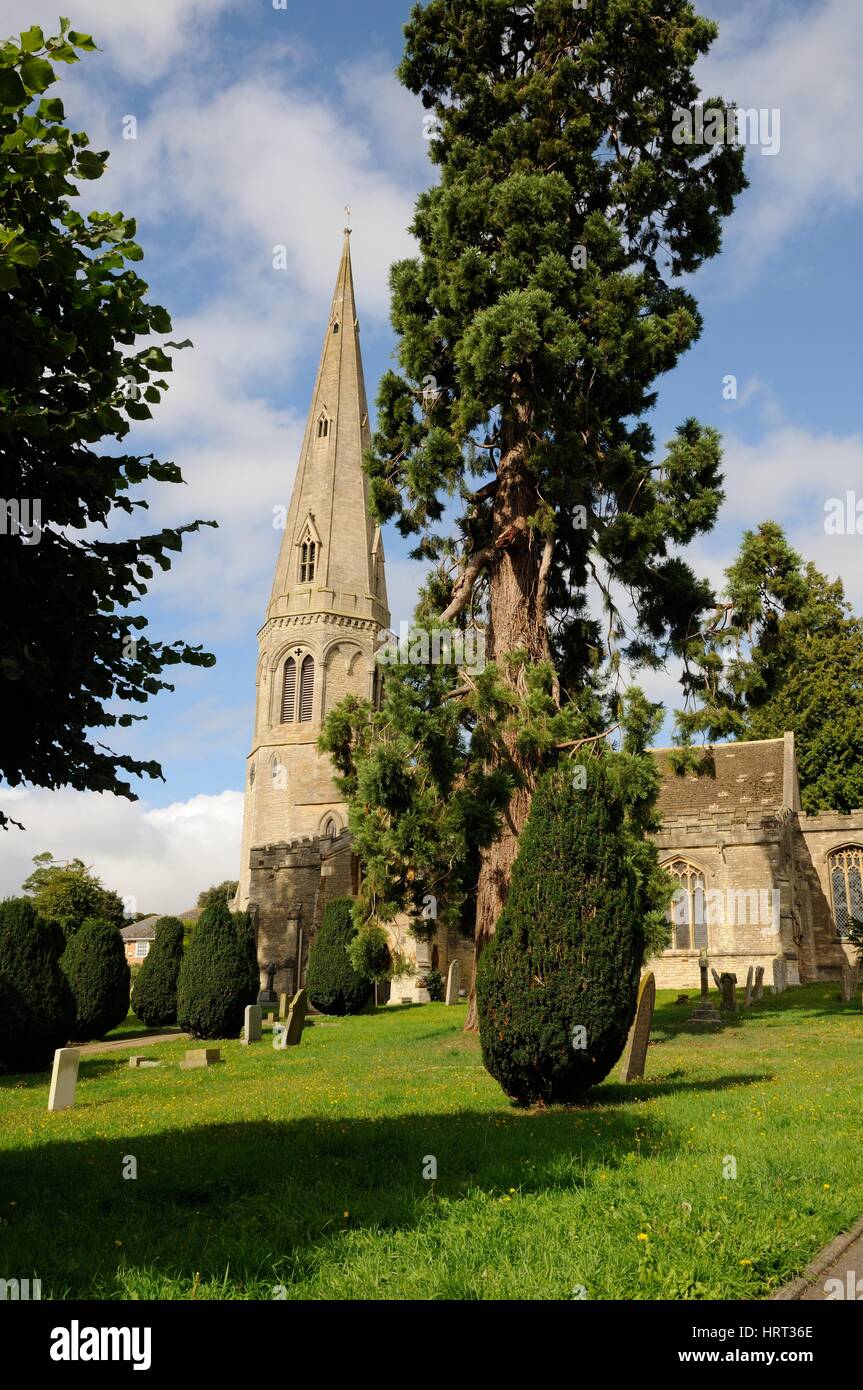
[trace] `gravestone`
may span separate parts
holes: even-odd
[[[75,1048],[61,1048],[55,1050],[53,1064],[48,1103],[48,1110],[54,1112],[74,1106],[80,1056],[80,1051]]]
[[[845,962],[842,968],[842,983],[841,998],[843,1002],[850,1002],[853,998],[858,982],[859,973],[858,969]]]
[[[181,1069],[192,1069],[208,1067],[219,1064],[221,1061],[220,1048],[205,1048],[201,1049],[186,1050],[185,1059],[180,1063]]]
[[[461,970],[459,961],[455,958],[451,963],[448,971],[445,1001],[447,1005],[453,1005],[458,1004],[461,984]]]
[[[754,967],[750,965],[747,975],[745,1001],[745,1005],[748,1009],[751,1005],[753,994],[753,983]]]
[[[308,1007],[306,989],[301,989],[292,999],[289,1007],[286,1030],[285,1043],[286,1047],[297,1046],[301,1043],[305,1019]]]
[[[754,998],[757,1000],[763,997],[764,986],[763,983],[765,970],[764,966],[757,966],[755,973],[755,981]]]
[[[621,1070],[621,1079],[625,1082],[639,1079],[643,1079],[650,1033],[654,1011],[656,994],[655,978],[652,972],[647,972],[642,978],[639,986],[636,1012],[625,1050]]]
[[[266,1022],[271,1025],[275,1023],[275,1013],[271,1012],[266,1015]]]
[[[286,1018],[289,1006],[289,995],[285,992],[280,993],[278,1002],[279,1004],[278,1017],[280,1021],[284,1021]]]
[[[259,992],[257,1000],[258,1004],[275,1004],[277,1001],[273,988],[274,978],[279,968],[277,964],[271,964],[264,968],[267,976],[267,985],[266,989]]]
[[[257,1005],[248,1005],[245,1010],[243,1036],[241,1040],[244,1046],[261,1040],[262,1032],[261,1008]]]
[[[773,972],[774,994],[779,995],[783,993],[787,986],[787,965],[783,957],[778,957],[773,960]]]
[[[722,986],[721,979],[715,968],[711,968],[711,973],[717,988],[721,994]]]
[[[161,1065],[160,1061],[154,1059],[150,1059],[140,1055],[132,1055],[129,1060],[129,1066],[134,1069],[157,1067]]]
[[[721,1018],[709,996],[708,973],[708,958],[706,949],[702,948],[699,957],[700,979],[700,999],[689,1020],[698,1026],[713,1027],[720,1027],[722,1022]]]
[[[722,1002],[721,1007],[725,1010],[731,1012],[737,1012],[737,1001],[736,992],[737,976],[729,972],[723,972],[721,979]]]

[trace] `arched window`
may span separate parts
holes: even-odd
[[[339,333],[340,329],[340,326],[337,320],[333,326],[333,331],[332,329],[334,335]]]
[[[672,926],[672,949],[687,950],[706,948],[708,943],[705,879],[702,871],[685,859],[678,858],[662,866],[677,882],[677,888],[667,913],[667,917]]]
[[[249,776],[249,782],[250,786],[253,786],[255,781],[255,766],[253,762],[250,767]]]
[[[318,418],[317,427],[317,437],[319,440],[328,438],[330,430],[330,419],[324,411]]]
[[[314,581],[317,559],[317,544],[307,533],[302,542],[300,548],[299,575],[299,582],[304,583]]]
[[[833,914],[838,936],[845,939],[853,922],[863,923],[863,846],[846,846],[831,853],[828,860],[833,904]]]
[[[276,756],[271,763],[271,775],[272,785],[275,790],[284,790],[287,786],[287,769]]]
[[[300,684],[299,718],[301,722],[308,722],[313,719],[314,669],[314,659],[309,655],[304,658],[301,669]]]
[[[289,657],[285,664],[283,683],[282,706],[281,723],[294,723],[295,715],[296,691],[296,662],[293,657]]]
[[[331,816],[325,820],[323,828],[323,837],[329,839],[335,839],[339,832],[338,824],[335,818]]]

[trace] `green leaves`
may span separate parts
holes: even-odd
[[[39,94],[52,84],[55,79],[54,71],[50,63],[43,58],[31,57],[21,63],[20,72],[21,80],[29,94]]]
[[[92,733],[140,719],[127,711],[171,687],[162,674],[174,664],[211,665],[214,658],[199,647],[148,641],[145,616],[124,613],[144,596],[155,569],[168,570],[186,535],[215,523],[193,522],[151,535],[102,540],[117,510],[133,516],[147,504],[131,490],[152,483],[183,483],[177,464],[122,453],[116,444],[159,403],[172,360],[151,338],[172,328],[168,312],[147,300],[147,286],[130,264],[142,258],[133,220],[120,213],[79,214],[70,205],[76,178],[98,180],[108,154],[90,150],[86,134],[69,132],[60,100],[40,95],[54,78],[53,60],[73,61],[94,42],[61,22],[61,35],[46,41],[36,26],[22,34],[22,45],[0,44],[0,149],[0,453],[6,461],[4,494],[41,513],[39,528],[10,535],[0,549],[0,672],[6,674],[0,742],[0,772],[11,785],[71,786],[133,797],[128,776],[162,776],[158,762],[117,755]],[[137,384],[137,399],[125,400],[128,374]]]

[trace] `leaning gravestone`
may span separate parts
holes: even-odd
[[[643,1078],[656,995],[655,978],[652,972],[647,972],[642,978],[639,986],[636,1012],[624,1053],[621,1069],[621,1079],[626,1082]]]
[[[297,1046],[301,1043],[304,1024],[308,1007],[306,990],[302,989],[292,998],[288,1014],[285,1041],[286,1047]]]
[[[717,988],[721,994],[722,986],[721,979],[715,968],[711,968],[711,973]]]
[[[779,995],[783,993],[787,986],[787,966],[783,957],[778,957],[773,960],[774,994]]]
[[[721,1007],[725,1010],[731,1012],[737,1012],[737,999],[736,992],[737,976],[729,972],[723,972],[721,979],[721,986],[722,998]]]
[[[461,983],[461,970],[459,961],[455,958],[451,963],[448,971],[445,1001],[447,1005],[454,1005],[458,1003]]]
[[[748,970],[746,984],[745,1005],[748,1009],[751,1005],[753,994],[753,979],[754,969],[751,965]]]
[[[755,981],[754,998],[757,1000],[762,998],[764,987],[763,983],[765,970],[764,966],[757,966],[755,973]]]
[[[74,1106],[80,1056],[79,1050],[75,1048],[61,1048],[55,1050],[48,1102],[48,1110],[54,1112]]]
[[[245,1010],[244,1026],[242,1042],[244,1046],[262,1039],[262,1019],[260,1006],[254,1005],[248,1005]]]

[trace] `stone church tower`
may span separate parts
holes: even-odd
[[[369,518],[362,454],[371,441],[350,254],[350,234],[347,230],[269,606],[259,635],[254,732],[246,770],[243,841],[237,907],[250,909],[257,922],[259,963],[265,985],[267,966],[276,967],[275,989],[290,989],[302,984],[309,946],[327,899],[356,891],[357,866],[350,851],[346,809],[334,785],[330,760],[316,749],[324,717],[348,692],[378,702],[380,670],[374,657],[382,634],[390,625],[380,531]]]

